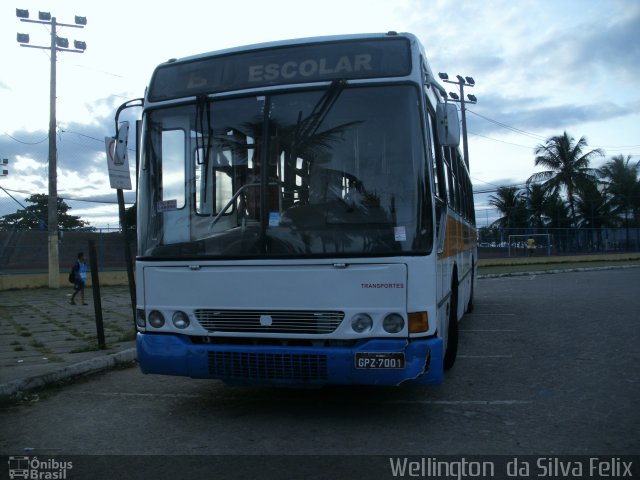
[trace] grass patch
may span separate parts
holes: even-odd
[[[520,257],[498,258],[479,259],[478,266],[478,274],[503,274],[529,272],[583,268],[624,266],[633,265],[640,265],[640,253],[625,253],[621,254],[589,255],[538,257]]]
[[[136,339],[137,333],[136,331],[129,331],[124,333],[119,337],[117,338],[116,342],[127,342],[132,341]]]
[[[91,343],[83,347],[79,347],[70,351],[70,353],[83,353],[96,351],[100,351],[99,345],[96,343]]]

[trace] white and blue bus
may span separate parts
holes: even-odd
[[[386,34],[349,35],[291,40],[224,50],[162,63],[154,72],[143,101],[137,205],[136,318],[138,360],[142,372],[224,380],[229,383],[292,386],[319,386],[327,384],[399,385],[405,383],[438,384],[456,359],[459,319],[471,307],[477,254],[472,191],[468,169],[459,152],[460,131],[456,105],[446,103],[446,92],[435,80],[420,42],[412,34],[390,32]]]

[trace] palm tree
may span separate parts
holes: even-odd
[[[508,229],[515,228],[521,228],[526,226],[526,204],[522,193],[517,187],[511,186],[505,186],[497,188],[496,195],[489,196],[489,204],[501,212],[501,217],[491,225]]]
[[[636,225],[638,224],[640,209],[640,161],[635,164],[631,163],[631,156],[616,155],[597,171],[598,175],[603,181],[605,185],[605,192],[609,195],[612,211],[615,215],[624,215],[625,225],[627,232],[627,246],[629,243],[629,212],[632,212]]]
[[[549,138],[544,145],[538,145],[535,149],[535,165],[547,168],[547,170],[536,173],[529,178],[527,183],[540,183],[546,192],[552,195],[564,190],[566,194],[570,209],[572,222],[575,226],[576,221],[575,200],[578,187],[595,177],[596,171],[588,166],[593,157],[604,155],[601,150],[597,149],[584,153],[587,143],[586,139],[582,136],[578,142],[565,131],[563,135]]]
[[[578,191],[578,195],[576,201],[576,207],[578,214],[578,221],[581,228],[590,229],[586,233],[586,238],[591,237],[592,242],[594,242],[598,250],[602,249],[603,245],[602,239],[603,227],[609,226],[611,222],[611,218],[609,204],[601,186],[595,180],[581,185]]]
[[[576,200],[576,208],[580,227],[592,228],[596,229],[609,225],[611,219],[609,206],[606,197],[596,181],[592,181],[584,184],[579,187]]]
[[[570,226],[569,210],[566,203],[561,197],[559,193],[548,195],[545,207],[545,216],[549,219],[548,222],[547,227],[554,232],[554,240],[557,250],[563,252],[567,249],[569,241],[568,230]]]
[[[532,184],[528,186],[526,193],[526,198],[528,213],[528,218],[529,226],[536,229],[543,228],[547,222],[548,218],[547,209],[549,201],[549,197],[541,184]]]

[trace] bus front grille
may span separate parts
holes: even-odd
[[[315,354],[256,353],[242,352],[217,351],[208,353],[208,362],[209,372],[212,377],[233,380],[281,380],[314,381],[327,379],[327,355]]]
[[[229,310],[196,309],[194,313],[201,326],[211,333],[218,332],[268,333],[307,334],[329,334],[335,331],[344,318],[344,312],[336,311],[279,311]]]

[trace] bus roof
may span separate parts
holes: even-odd
[[[369,33],[306,37],[251,44],[197,54],[184,57],[178,59],[174,58],[169,60],[160,65],[178,62],[189,62],[195,60],[217,56],[229,55],[237,53],[264,50],[281,47],[311,44],[337,42],[353,40],[374,39],[379,39],[391,37],[404,37],[409,39],[412,43],[416,43],[421,46],[420,42],[415,35],[405,32],[396,32],[390,31],[386,33]]]

